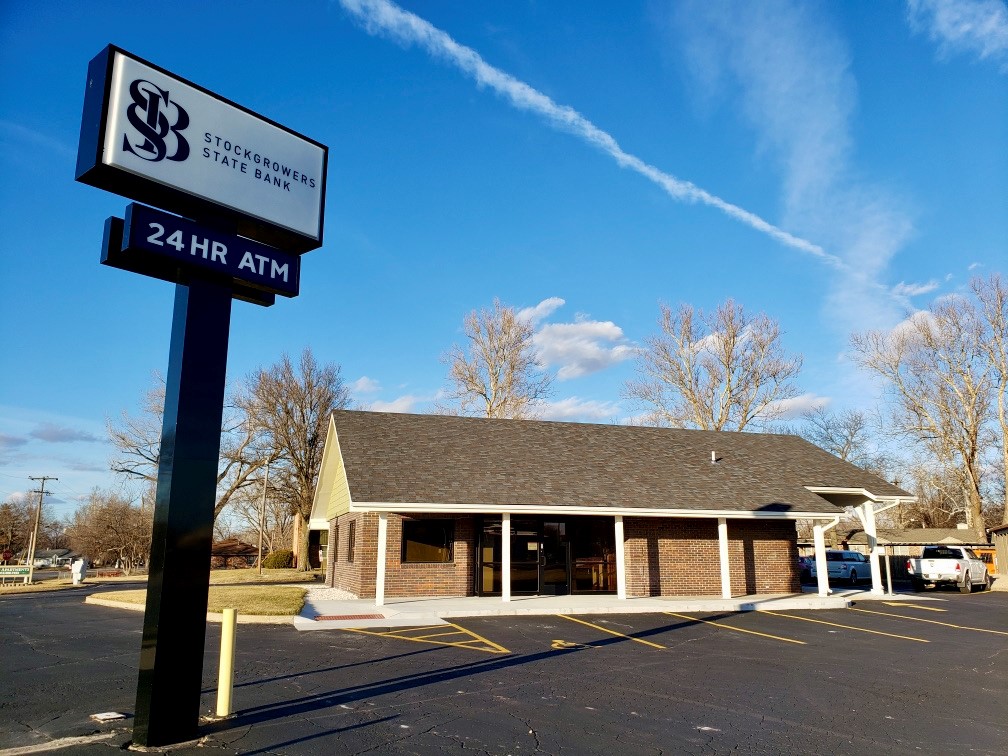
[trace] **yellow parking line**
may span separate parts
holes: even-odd
[[[450,625],[480,641],[494,649],[499,653],[510,653],[509,650],[468,629],[463,628],[453,623],[447,623]]]
[[[908,607],[923,610],[943,613],[948,611],[947,609],[932,607],[911,603],[898,601],[894,602],[883,601],[882,603],[889,606],[898,607]]]
[[[445,624],[439,624],[437,625],[427,626],[409,627],[399,631],[390,631],[390,633],[401,632],[412,632],[422,630],[427,630],[440,629],[444,628]]]
[[[453,630],[446,632],[429,634],[418,636],[410,636],[416,639],[421,640],[438,637],[453,635],[466,634],[457,630]]]
[[[349,632],[421,643],[462,648],[493,653],[510,653],[509,650],[477,634],[451,623],[445,623],[457,629],[447,634],[455,635],[460,633],[469,636],[474,640],[453,642],[433,640],[433,636],[422,636],[416,637],[404,634],[413,630],[422,629],[430,629],[443,626],[432,626],[424,628],[406,628],[402,630],[386,632],[380,632],[358,628],[343,628]],[[475,642],[481,643],[481,646],[469,645]]]
[[[798,640],[755,631],[732,626],[712,621],[666,611],[665,614],[678,617],[684,619],[700,622],[718,627],[735,631],[745,633],[796,644],[806,645],[806,642]]]
[[[858,609],[851,607],[852,610],[867,613],[899,618],[914,621],[941,625],[957,629],[963,629],[1008,636],[1008,632],[960,625],[917,617],[896,614],[862,609]]]
[[[660,649],[665,649],[666,647],[652,642],[637,638],[597,625],[566,615],[558,615],[559,616],[568,620],[588,626],[606,633]]]
[[[792,619],[838,627],[857,631],[925,643],[929,643],[929,641],[924,639],[879,631],[820,620],[792,615],[768,610],[764,610],[765,614],[775,615]]]

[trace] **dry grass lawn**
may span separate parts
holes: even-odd
[[[210,585],[207,611],[220,613],[226,608],[232,608],[237,610],[238,615],[291,616],[298,614],[304,606],[305,588],[287,585]],[[104,592],[99,597],[107,600],[142,605],[146,603],[146,589]]]
[[[240,615],[290,616],[298,614],[303,607],[306,589],[313,584],[320,584],[324,574],[319,570],[307,572],[290,569],[264,569],[261,576],[256,568],[211,570],[208,611],[218,613],[225,608],[235,608]],[[19,583],[0,586],[0,595],[59,590],[74,590],[98,583],[121,582],[125,579],[102,579],[88,578],[83,586],[73,586],[71,581],[53,580],[26,585]],[[105,599],[143,605],[146,601],[146,589],[101,592],[100,596]],[[136,575],[128,580],[146,580],[146,575]]]

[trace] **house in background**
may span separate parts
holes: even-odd
[[[385,596],[501,596],[607,592],[619,596],[780,594],[800,591],[795,520],[813,520],[820,574],[826,576],[824,532],[837,524],[845,506],[857,507],[873,527],[873,508],[915,500],[909,493],[822,450],[797,436],[353,411],[337,411],[330,421],[309,527],[326,533],[326,583],[383,604]],[[829,590],[823,578],[820,593]]]
[[[235,538],[213,542],[211,550],[211,568],[221,568],[228,567],[233,568],[254,566],[258,558],[258,547],[241,541]]]

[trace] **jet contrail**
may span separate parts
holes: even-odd
[[[825,251],[821,246],[786,232],[755,214],[728,202],[687,181],[681,180],[624,151],[612,136],[595,125],[571,107],[557,104],[552,99],[523,82],[489,64],[474,50],[456,42],[447,34],[423,19],[386,0],[339,0],[343,8],[359,20],[369,34],[389,36],[407,45],[416,44],[433,56],[453,64],[476,81],[478,85],[488,87],[507,100],[516,108],[538,114],[546,119],[555,127],[573,134],[612,157],[622,167],[632,170],[653,182],[674,199],[685,202],[697,202],[710,206],[790,247],[813,255],[837,268],[847,267],[839,258]]]

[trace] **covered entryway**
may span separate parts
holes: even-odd
[[[510,561],[504,552],[502,538],[503,516],[488,515],[480,519],[475,594],[479,596],[501,596],[503,591],[503,574],[505,561],[509,561],[510,586],[512,595],[553,595],[601,593],[616,594],[616,548],[612,517],[509,517]]]

